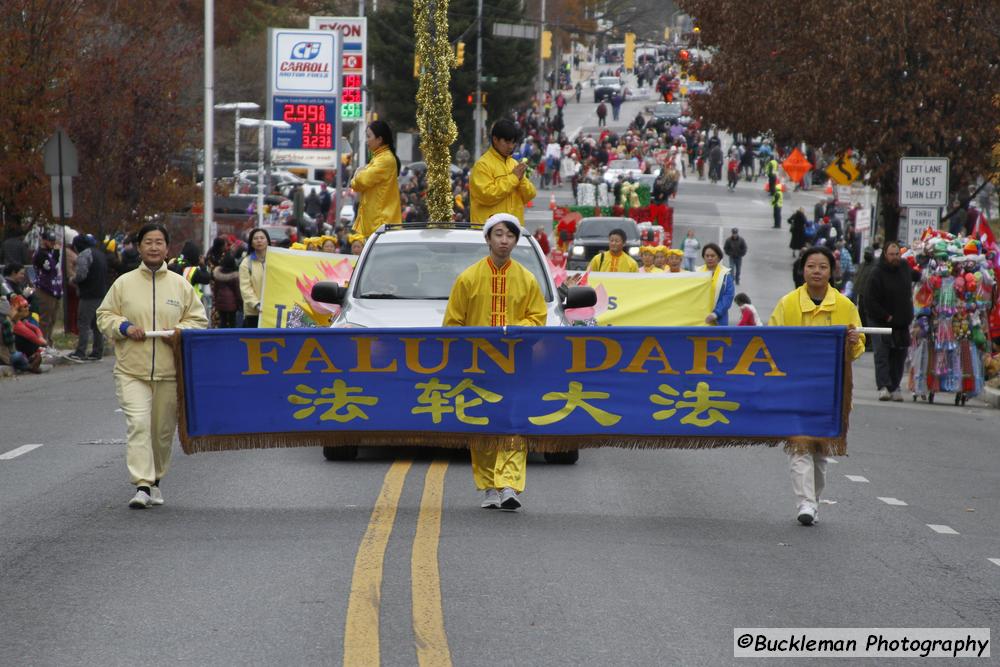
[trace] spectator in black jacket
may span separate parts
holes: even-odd
[[[738,228],[733,227],[731,231],[731,236],[726,239],[723,249],[725,254],[729,258],[730,267],[733,273],[734,283],[739,286],[740,282],[742,258],[747,254],[747,245],[745,240],[739,235]]]
[[[869,324],[874,327],[888,327],[892,329],[892,336],[875,336],[874,345],[876,379],[879,401],[903,401],[900,385],[910,340],[909,329],[914,313],[912,298],[912,285],[920,278],[919,273],[912,270],[909,264],[900,258],[900,244],[894,240],[886,244],[878,263],[868,278],[864,298],[864,306],[867,312]]]
[[[77,314],[77,322],[79,334],[76,349],[67,357],[79,363],[86,360],[99,361],[103,356],[104,338],[97,325],[96,312],[108,290],[108,267],[106,255],[102,250],[95,248],[96,244],[89,235],[80,234],[74,238],[72,244],[77,253],[76,270],[73,281],[77,286],[79,294],[79,304]],[[92,352],[87,356],[87,349],[91,333],[93,336]]]

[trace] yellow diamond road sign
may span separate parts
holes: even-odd
[[[827,167],[826,172],[829,177],[836,183],[840,185],[849,185],[860,177],[860,173],[856,164],[846,155],[840,155],[836,160]]]

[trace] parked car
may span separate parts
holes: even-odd
[[[629,253],[633,258],[638,258],[641,243],[636,221],[630,218],[616,217],[592,217],[581,219],[577,226],[567,262],[567,270],[585,270],[593,257],[599,253],[608,249],[608,234],[615,229],[622,229],[626,235],[625,252]]]
[[[358,260],[348,287],[329,282],[318,283],[313,289],[312,298],[317,301],[339,305],[341,309],[330,324],[333,328],[436,327],[441,326],[451,290],[458,274],[487,255],[488,250],[481,229],[472,229],[468,223],[454,223],[447,226],[425,223],[405,223],[399,226],[383,226],[370,237]],[[561,299],[541,249],[531,236],[522,234],[511,256],[531,272],[538,281],[547,310],[546,326],[569,326],[564,309],[593,306],[597,301],[593,288],[571,288],[566,300]],[[357,457],[357,446],[323,447],[326,460],[348,460]],[[549,453],[545,455],[547,461],[555,463],[574,463],[578,457],[578,450],[564,453]]]

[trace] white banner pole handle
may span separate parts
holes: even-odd
[[[175,332],[174,330],[158,330],[154,331],[146,331],[145,334],[147,338],[167,338],[173,336]]]
[[[855,329],[857,331],[863,334],[868,335],[892,335],[892,329],[887,327],[860,327]]]

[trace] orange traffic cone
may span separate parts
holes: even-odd
[[[825,189],[825,194],[829,195],[833,195],[833,190],[832,179],[828,179]]]
[[[554,194],[553,193],[550,197],[549,208],[554,211],[555,210],[557,206],[556,201]]]

